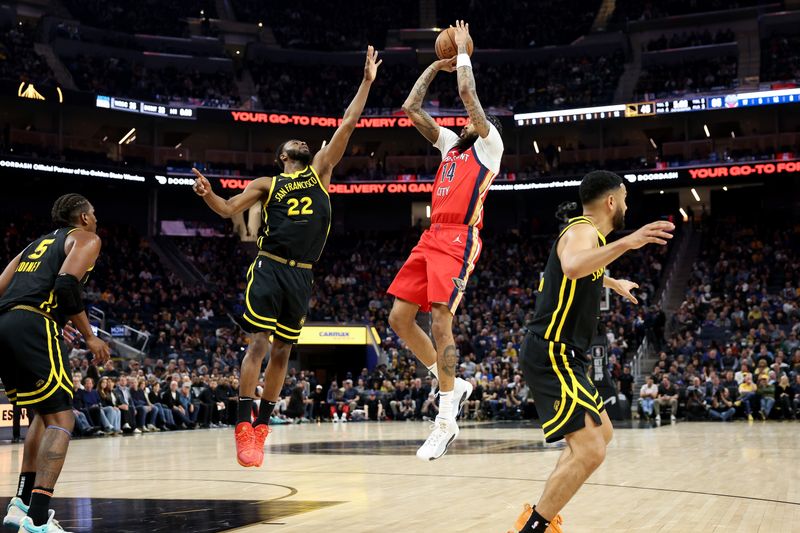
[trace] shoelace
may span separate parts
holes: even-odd
[[[435,422],[428,428],[433,431],[426,441],[426,445],[434,446],[438,446],[439,442],[443,439],[446,434],[446,422]]]

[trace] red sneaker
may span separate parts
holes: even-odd
[[[237,460],[240,465],[244,467],[248,467],[257,466],[257,456],[255,448],[255,433],[251,422],[240,422],[235,429],[235,435],[237,456]]]
[[[264,458],[264,444],[267,437],[270,432],[269,426],[265,424],[260,424],[254,428],[253,455],[254,453],[254,466],[259,467],[262,465]]]

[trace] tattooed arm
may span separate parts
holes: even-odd
[[[412,121],[417,129],[429,142],[434,143],[437,141],[439,134],[439,126],[428,113],[422,109],[423,101],[429,87],[439,70],[443,70],[447,72],[453,72],[455,69],[455,59],[451,58],[437,61],[430,65],[423,73],[416,82],[402,107],[403,110]]]
[[[471,122],[474,126],[476,131],[482,138],[486,138],[489,134],[489,123],[477,95],[475,81],[472,68],[471,66],[462,66],[457,69],[457,75],[459,95],[469,116]],[[469,33],[469,26],[462,21],[457,21],[455,29],[455,39],[459,54],[467,54],[467,42],[470,38]]]

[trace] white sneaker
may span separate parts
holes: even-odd
[[[461,378],[456,378],[454,385],[454,398],[457,402],[458,407],[455,414],[455,419],[460,415],[463,407],[472,393],[473,391],[473,387],[471,383]]]
[[[58,532],[67,533],[54,518],[55,510],[49,509],[48,520],[44,525],[38,526],[34,525],[30,517],[26,516],[20,521],[20,525],[18,533],[56,533]]]
[[[338,413],[334,413],[333,418],[333,423],[337,423],[341,421],[340,420]]]
[[[342,423],[346,423],[347,421],[347,416],[344,412],[341,416],[340,422]]]
[[[677,420],[675,415],[673,414],[671,414],[670,419],[671,423],[675,423],[676,421]]]
[[[12,526],[18,528],[20,525],[20,521],[27,515],[29,506],[25,505],[20,497],[13,497],[7,507],[7,513],[3,520],[3,526],[6,527]]]
[[[458,436],[459,430],[458,426],[455,420],[450,420],[441,417],[437,417],[431,427],[432,431],[430,435],[423,445],[417,450],[416,455],[420,460],[429,461],[437,459],[445,454],[450,443]]]
[[[135,434],[142,434],[142,430],[138,427],[133,430],[134,435]]]
[[[656,415],[655,420],[656,423],[660,423],[661,421],[661,417],[660,415]]]

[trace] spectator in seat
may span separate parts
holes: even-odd
[[[720,420],[724,422],[732,419],[736,411],[733,403],[730,398],[729,388],[721,387],[712,398],[710,407],[708,412],[712,420]]]
[[[775,386],[769,382],[769,376],[762,373],[759,376],[757,389],[760,400],[760,406],[759,415],[762,420],[766,420],[770,415],[775,404]]]
[[[436,403],[436,393],[430,392],[427,398],[423,403],[421,409],[421,414],[424,420],[434,420],[438,413],[438,406]]]
[[[303,387],[300,385],[296,385],[292,390],[289,396],[289,399],[285,413],[287,417],[298,423],[303,420],[305,412],[303,392]]]
[[[361,401],[361,396],[356,388],[353,387],[353,381],[349,379],[344,381],[343,401],[348,404],[350,412],[356,409]]]
[[[679,392],[677,386],[671,382],[668,376],[664,376],[661,383],[658,387],[658,397],[655,404],[656,422],[660,422],[661,420],[660,412],[662,407],[667,405],[671,408],[670,418],[671,422],[676,421],[676,417],[678,405]]]
[[[198,419],[200,412],[199,405],[192,400],[194,400],[191,389],[191,384],[188,380],[182,383],[178,393],[178,400],[191,424],[192,429],[196,428],[198,424]]]
[[[140,379],[131,379],[130,388],[131,399],[136,410],[137,420],[137,427],[144,432],[157,431],[159,412],[148,400],[145,389],[146,381],[142,378]]]
[[[366,412],[366,416],[367,420],[376,421],[384,419],[383,405],[377,397],[376,391],[370,390],[364,404],[364,408]]]
[[[159,381],[155,380],[154,381],[147,391],[148,402],[154,406],[160,413],[159,419],[162,421],[162,425],[157,427],[163,430],[173,430],[177,428],[174,418],[172,410],[162,403],[161,387]]]
[[[654,415],[654,405],[658,397],[658,387],[654,382],[653,376],[649,375],[646,378],[646,383],[641,386],[639,399],[642,412],[645,418],[648,419]]]
[[[782,375],[778,384],[775,388],[775,407],[781,418],[787,420],[795,420],[795,415],[792,406],[792,394],[793,390],[788,377],[786,374]]]
[[[100,385],[98,391],[103,410],[107,417],[110,421],[114,429],[115,434],[122,434],[122,417],[120,409],[116,406],[117,400],[111,385],[111,381],[107,376],[103,376],[100,380]]]
[[[407,399],[410,400],[410,392],[406,386],[405,380],[399,380],[389,402],[390,409],[394,420],[401,420],[399,413]]]
[[[312,403],[312,419],[315,419],[320,422],[323,418],[327,418],[327,396],[324,392],[323,386],[320,384],[316,384],[314,391],[310,394],[310,399]]]
[[[753,418],[752,413],[756,410],[760,410],[760,403],[757,392],[757,385],[753,381],[752,374],[748,373],[744,374],[743,382],[739,387],[739,401],[743,408],[748,420],[752,422]]]
[[[89,419],[96,425],[100,426],[106,434],[114,435],[119,433],[115,422],[115,418],[111,407],[107,408],[103,406],[98,391],[94,389],[94,380],[88,377],[84,379],[84,385],[82,389],[76,390],[74,399],[79,402],[78,409],[84,409],[89,415]]]
[[[122,418],[122,427],[123,431],[131,431],[134,433],[141,433],[141,431],[136,425],[136,411],[131,399],[130,390],[128,386],[128,379],[126,375],[121,375],[113,387],[113,394],[115,399],[115,406],[119,408]]]
[[[702,385],[699,377],[694,377],[691,385],[686,389],[686,402],[687,418],[690,420],[704,420],[706,417],[706,388]]]
[[[167,408],[171,410],[175,421],[178,427],[185,429],[194,427],[193,422],[189,419],[188,414],[180,399],[180,394],[178,391],[178,382],[174,380],[169,382],[169,389],[163,393],[161,398],[162,402]]]

